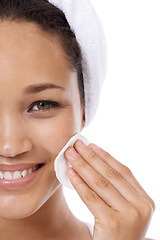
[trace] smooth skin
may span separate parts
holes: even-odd
[[[45,165],[40,175],[30,184],[18,190],[6,190],[0,187],[0,237],[4,240],[77,240],[91,240],[92,238],[86,225],[75,217],[71,212],[65,200],[62,187],[56,177],[54,169],[54,161],[59,152],[70,138],[77,133],[81,132],[85,122],[83,106],[80,101],[80,96],[77,79],[77,74],[72,70],[58,39],[43,32],[33,23],[16,23],[0,22],[0,29],[0,111],[0,164],[16,164],[45,162]],[[103,150],[93,151],[93,144],[89,144],[90,148],[79,148],[77,141],[75,146],[78,156],[73,158],[66,151],[66,156],[78,173],[76,176],[69,176],[78,193],[95,217],[95,223],[94,240],[114,239],[122,240],[143,239],[149,223],[154,207],[154,203],[139,185],[130,172],[126,171],[122,172],[122,165]],[[56,85],[60,88],[52,88],[32,93],[25,90],[30,86],[37,86],[48,83]],[[36,101],[50,101],[59,103],[59,106],[43,103],[43,109]],[[102,170],[107,169],[110,164],[111,169],[108,175]],[[137,215],[139,228],[135,237]],[[133,222],[127,221],[129,213]],[[120,174],[114,174],[113,168]],[[145,216],[140,212],[145,209]],[[94,184],[99,178],[98,185]],[[92,155],[90,153],[92,147]]]
[[[40,175],[30,184],[18,190],[7,190],[0,187],[0,239],[7,240],[74,240],[90,240],[90,234],[87,226],[76,218],[69,209],[63,194],[63,190],[61,185],[57,179],[54,169],[54,161],[59,152],[70,138],[81,130],[84,124],[83,113],[83,108],[80,102],[80,97],[77,79],[77,75],[71,70],[63,50],[59,44],[57,39],[48,36],[39,30],[36,25],[29,23],[14,23],[4,22],[0,24],[0,111],[0,164],[13,164],[34,163],[45,162],[44,168]],[[46,84],[47,83],[55,84],[64,89],[53,88],[44,90],[37,93],[25,93],[24,90],[32,85]],[[46,104],[41,108],[37,102],[41,100],[46,101],[50,100],[61,104],[60,108]]]

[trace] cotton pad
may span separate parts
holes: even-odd
[[[82,134],[78,133],[71,138],[70,139],[59,153],[56,158],[54,163],[54,167],[56,175],[56,176],[60,183],[64,185],[64,186],[69,188],[74,189],[74,188],[71,183],[68,177],[66,172],[69,167],[72,167],[65,157],[64,154],[65,150],[70,146],[74,147],[73,146],[77,139],[81,139],[87,146],[89,143],[89,142]]]

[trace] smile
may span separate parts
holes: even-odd
[[[25,177],[35,171],[39,168],[40,168],[40,164],[39,164],[35,166],[34,167],[29,169],[29,170],[24,169],[23,171],[13,171],[15,172],[10,171],[6,171],[4,172],[0,171],[0,179],[11,180],[20,179],[18,178]]]
[[[20,171],[2,171],[0,167],[0,188],[10,189],[17,188],[24,186],[32,181],[41,171],[41,170],[45,164],[38,164],[33,167],[28,169],[24,169]]]

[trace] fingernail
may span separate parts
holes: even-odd
[[[87,146],[82,142],[84,141],[78,140],[78,146],[81,148],[85,148]]]
[[[71,148],[68,153],[69,153],[70,156],[74,158],[78,156],[77,152],[73,149],[75,148]]]

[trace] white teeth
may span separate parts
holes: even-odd
[[[0,172],[0,179],[3,179],[3,174],[4,173]]]
[[[13,174],[13,180],[17,179],[21,177],[21,172],[19,171],[15,171]]]
[[[33,166],[35,167],[29,169],[28,171],[26,170],[21,171],[17,171],[10,173],[12,172],[6,172],[2,173],[0,170],[0,179],[11,180],[20,179],[18,178],[25,177],[30,174],[36,170],[37,170],[37,166]],[[13,173],[13,177],[12,175]]]
[[[9,172],[5,172],[3,175],[4,179],[7,180],[12,180],[12,174]]]
[[[23,170],[22,174],[20,175],[23,177],[27,176],[27,170]]]
[[[28,171],[28,174],[32,173],[32,169],[31,167]]]

